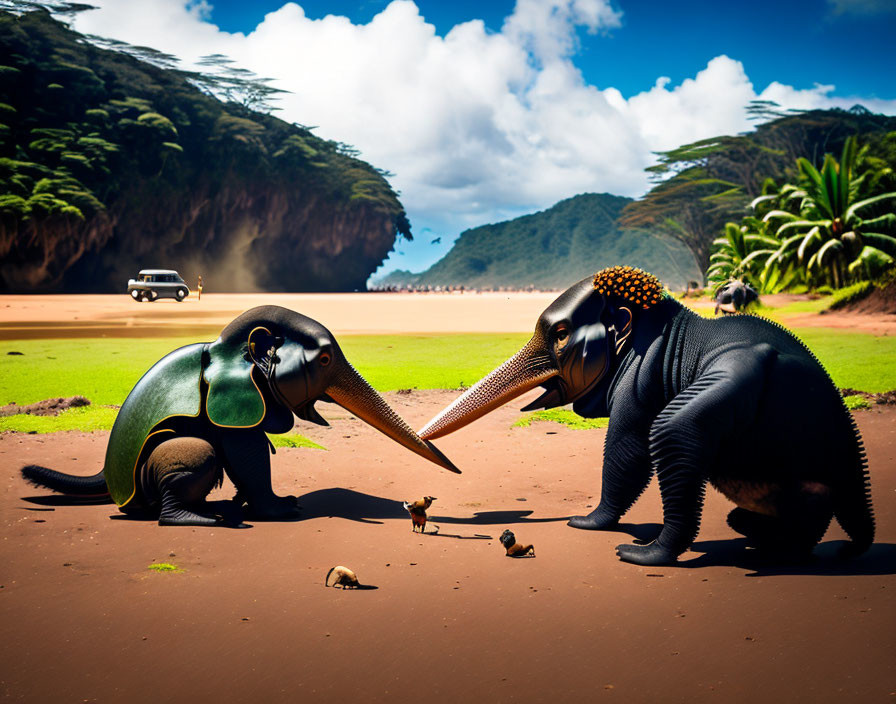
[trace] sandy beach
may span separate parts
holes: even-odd
[[[297,430],[328,449],[280,449],[272,459],[274,489],[300,498],[304,516],[297,522],[252,522],[249,529],[160,528],[154,521],[128,520],[111,505],[66,505],[21,481],[18,467],[31,462],[71,473],[93,474],[101,467],[109,433],[0,434],[0,613],[5,637],[0,642],[0,697],[21,702],[334,702],[338,701],[537,702],[589,699],[623,702],[883,702],[896,700],[896,511],[896,408],[882,405],[854,415],[868,451],[877,521],[877,543],[860,558],[843,563],[833,556],[845,536],[833,523],[812,561],[801,565],[763,562],[724,522],[731,503],[709,488],[699,538],[676,567],[646,568],[618,562],[614,545],[655,536],[663,516],[655,480],[614,532],[579,531],[566,526],[567,516],[589,511],[599,497],[604,430],[575,430],[546,422],[513,428],[532,392],[436,443],[464,472],[456,476],[425,462],[334,405],[320,404],[329,429],[297,421]],[[335,332],[526,332],[554,294],[415,296],[352,294],[341,296],[277,296],[274,300],[318,318]],[[219,328],[241,311],[272,297],[203,295],[201,302],[137,304],[121,296],[0,296],[0,323],[5,335],[28,336],[28,331],[102,328],[102,335]],[[416,428],[457,395],[453,390],[386,394],[388,402]],[[438,534],[415,534],[400,501],[437,496],[429,514]],[[336,564],[350,566],[371,590],[326,589],[324,575]],[[506,527],[535,548],[535,559],[507,559],[497,538]],[[234,490],[228,480],[210,498],[226,513]],[[183,571],[158,573],[148,567],[169,562]]]

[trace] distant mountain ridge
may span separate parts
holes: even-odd
[[[374,286],[464,286],[470,288],[515,288],[562,289],[604,267],[619,264],[635,266],[651,272],[670,288],[683,290],[691,280],[703,280],[692,253],[680,242],[643,231],[618,229],[616,223],[619,213],[633,199],[609,194],[585,193],[559,202],[547,210],[499,223],[486,225],[464,231],[447,254],[423,273],[396,271],[374,281]]]

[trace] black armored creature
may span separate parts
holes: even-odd
[[[791,557],[811,552],[835,517],[851,539],[844,552],[859,555],[874,541],[874,523],[866,462],[860,435],[833,382],[811,352],[787,330],[764,319],[743,315],[704,320],[665,294],[656,277],[631,267],[612,267],[574,285],[553,302],[538,319],[534,336],[518,353],[473,386],[418,432],[428,440],[446,435],[534,387],[542,386],[546,391],[522,411],[572,404],[575,412],[586,417],[609,416],[599,506],[588,515],[571,518],[569,526],[591,530],[613,529],[657,473],[663,506],[663,527],[657,539],[647,545],[625,544],[616,547],[621,560],[644,565],[672,564],[693,543],[698,531],[707,480],[737,505],[728,515],[728,524],[759,548]]]
[[[223,519],[203,513],[203,502],[213,487],[220,484],[225,472],[235,485],[239,502],[248,504],[248,516],[257,519],[289,519],[299,515],[295,496],[276,496],[271,485],[270,447],[266,433],[285,433],[293,427],[295,417],[323,425],[328,425],[313,406],[317,400],[334,401],[413,452],[449,470],[459,472],[431,443],[421,440],[360,375],[345,358],[333,335],[317,321],[279,306],[262,306],[245,312],[230,323],[215,342],[191,344],[171,352],[147,371],[124,401],[111,432],[102,471],[84,478],[33,465],[22,468],[23,477],[31,483],[70,495],[108,497],[126,513],[151,512],[159,516],[159,525],[219,525]]]

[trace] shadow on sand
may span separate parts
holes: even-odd
[[[397,519],[408,520],[409,516],[400,501],[367,494],[344,488],[331,488],[311,492],[299,497],[298,501],[302,509],[302,519],[332,517],[368,523],[381,523],[385,520]],[[565,521],[569,517],[545,518],[527,518],[533,511],[525,510],[475,512],[471,517],[429,515],[429,521],[434,524],[469,525],[492,525]],[[435,537],[451,537],[467,539],[485,539],[491,536],[463,536],[441,532],[433,534],[426,533]]]
[[[53,507],[62,506],[111,504],[113,503],[108,496],[84,496],[53,494],[48,495],[40,495],[36,496],[22,497],[23,501],[41,506],[49,506]],[[28,508],[25,510],[53,510],[51,509],[34,509]]]
[[[829,541],[820,543],[807,559],[776,557],[751,548],[744,537],[723,540],[696,541],[675,566],[684,569],[693,569],[716,566],[733,567],[747,571],[746,577],[756,577],[790,575],[821,576],[868,576],[896,574],[896,543],[875,543],[862,555],[852,558],[840,558],[839,553],[848,541]],[[633,537],[635,543],[646,544],[654,540],[660,533],[663,525],[656,523],[620,523],[613,532],[627,533]],[[693,557],[694,553],[700,553],[698,557]]]
[[[846,559],[839,557],[839,551],[848,541],[828,541],[820,543],[809,558],[802,561],[782,558],[778,559],[748,547],[746,539],[736,538],[728,540],[697,541],[690,550],[704,554],[696,558],[683,561],[678,566],[685,568],[697,568],[707,566],[728,566],[750,571],[746,576],[754,577],[792,575],[819,576],[868,576],[896,574],[896,543],[875,543],[862,555]]]

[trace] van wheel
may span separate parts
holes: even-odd
[[[140,291],[139,291],[135,289],[131,291],[131,295],[134,300],[138,302],[140,302],[142,297]]]
[[[146,300],[150,302],[154,302],[158,297],[158,293],[153,290],[148,290],[144,295]]]
[[[176,291],[176,299],[179,303],[183,301],[187,295],[187,290],[183,288],[178,288]]]

